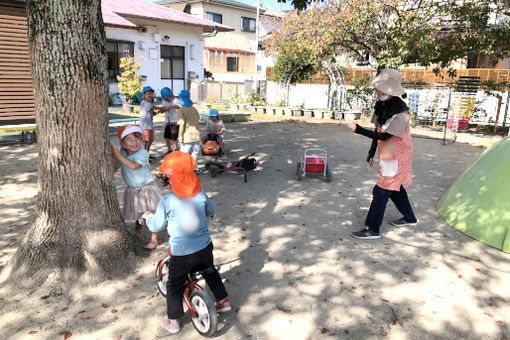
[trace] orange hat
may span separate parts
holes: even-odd
[[[182,198],[188,198],[197,195],[201,190],[202,186],[200,181],[194,171],[196,164],[195,160],[188,154],[180,151],[174,151],[165,157],[159,169],[160,173],[169,177],[172,190],[175,195]]]

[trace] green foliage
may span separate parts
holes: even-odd
[[[141,76],[136,74],[135,72],[140,69],[140,64],[137,63],[135,58],[131,57],[126,58],[121,58],[120,61],[121,61],[120,66],[123,70],[122,74],[119,76],[117,76],[119,90],[125,97],[128,102],[132,102],[132,97],[142,90],[142,85],[140,81]],[[141,57],[140,60],[144,60]]]
[[[354,88],[346,90],[345,97],[346,102],[350,109],[357,108],[367,109],[373,106],[374,95],[373,94],[374,91],[369,82],[370,77],[367,73],[361,78],[353,78],[352,81]]]
[[[246,102],[253,106],[257,106],[262,104],[262,102],[260,98],[257,93],[253,91],[254,92],[249,93],[246,99]]]
[[[309,49],[305,48],[296,49],[295,46],[289,45],[284,45],[279,48],[276,61],[274,67],[274,77],[277,82],[282,83],[288,82],[291,84],[310,79],[317,73],[321,66],[320,61]]]
[[[294,50],[308,49],[318,59],[331,58],[342,52],[361,57],[364,53],[368,53],[377,61],[371,66],[380,68],[389,67],[394,68],[413,63],[432,68],[436,71],[447,68],[453,75],[452,61],[479,53],[495,56],[494,62],[510,54],[510,22],[501,19],[504,11],[508,9],[508,3],[491,0],[440,1],[432,0],[409,1],[405,0],[326,0],[318,6],[299,12],[290,12],[284,19],[281,27],[266,43],[266,53],[280,53],[281,47],[292,46]],[[309,2],[305,0],[293,0],[294,7],[304,9]]]
[[[240,94],[235,94],[237,95],[234,95],[229,98],[229,102],[232,104],[237,104],[241,103],[241,101],[239,95]]]

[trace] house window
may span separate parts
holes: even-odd
[[[238,72],[239,60],[239,58],[237,57],[227,57],[227,71],[230,72]]]
[[[241,19],[241,30],[244,31],[251,32],[255,32],[256,28],[256,24],[255,19],[251,18],[243,17]]]
[[[217,23],[222,24],[222,15],[220,14],[210,12],[206,12],[206,19],[210,21],[216,22]]]
[[[189,4],[187,4],[184,9],[183,12],[187,14],[191,14],[191,5]]]
[[[123,70],[120,67],[120,59],[126,57],[134,57],[134,43],[125,41],[107,41],[107,53],[108,67],[107,65],[108,79],[111,81],[117,81],[116,76],[121,74]]]
[[[161,79],[172,79],[183,80],[185,79],[184,60],[184,47],[176,46],[161,45]]]

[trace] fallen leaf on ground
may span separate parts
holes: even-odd
[[[65,336],[64,337],[64,339],[69,339],[72,335],[72,333],[68,331],[62,331],[58,334],[61,335]]]
[[[80,316],[80,319],[84,320],[89,318],[88,317],[86,314],[84,314]]]
[[[117,309],[113,309],[112,308],[111,313],[116,313],[117,311]]]
[[[49,295],[44,295],[39,298],[42,300],[46,299],[51,296]]]
[[[32,335],[38,333],[37,331],[33,330],[31,331],[29,331],[28,334]]]
[[[328,329],[324,328],[321,328],[320,332],[322,333],[320,334],[324,334],[328,332]]]
[[[108,308],[110,306],[107,304],[103,303],[100,305],[104,308]]]
[[[282,307],[277,305],[276,308],[276,309],[281,311],[285,313],[291,313],[291,310],[287,308]]]

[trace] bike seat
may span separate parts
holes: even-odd
[[[196,271],[189,273],[190,278],[196,278],[198,276],[205,274],[209,274],[213,273],[214,270],[213,267],[208,267],[208,268],[198,271]]]

